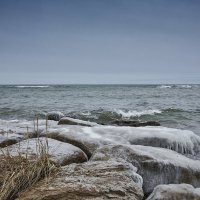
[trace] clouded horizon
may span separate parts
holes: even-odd
[[[57,1],[53,0],[0,0],[0,84],[110,84],[135,84],[178,83],[200,83],[200,1],[196,0],[167,0],[163,1],[155,0],[148,1],[126,0],[61,0]]]

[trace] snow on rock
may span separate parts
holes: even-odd
[[[195,188],[191,185],[187,184],[170,184],[168,185],[159,185],[155,187],[152,193],[147,199],[148,200],[200,200],[200,188]]]
[[[46,185],[43,180],[20,195],[20,200],[30,200],[34,199],[41,200],[47,200],[58,199],[67,200],[71,199],[82,200],[106,200],[110,199],[127,200],[142,200],[143,196],[142,186],[142,178],[136,172],[136,168],[126,162],[112,160],[108,161],[101,161],[89,162],[81,164],[73,164],[63,167],[61,173],[54,177],[50,181],[48,185]]]
[[[65,165],[73,163],[78,163],[87,161],[87,157],[84,152],[80,149],[70,144],[61,142],[53,139],[47,138],[49,139],[43,138],[32,138],[34,139],[30,139],[24,140],[16,144],[14,144],[6,148],[2,148],[2,152],[0,152],[0,154],[4,153],[5,155],[8,151],[11,156],[18,156],[19,154],[31,160],[34,160],[40,155],[41,151],[41,147],[45,148],[48,154],[50,159],[56,163],[61,165]],[[47,145],[48,143],[48,147],[47,149]]]
[[[143,178],[144,183],[143,184],[143,189],[145,194],[149,194],[153,191],[154,187],[160,184],[168,184],[173,183],[177,184],[182,183],[187,183],[192,185],[195,187],[200,187],[200,161],[191,159],[184,156],[174,151],[162,148],[145,146],[137,145],[107,145],[98,149],[97,149],[91,158],[92,161],[107,160],[111,158],[120,158],[125,160],[131,163],[138,168],[138,172]]]
[[[64,117],[60,119],[58,123],[58,125],[75,125],[88,126],[92,127],[93,126],[97,126],[98,124],[94,122],[92,122],[81,120],[68,117]]]

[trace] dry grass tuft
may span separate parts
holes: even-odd
[[[19,155],[17,156],[11,156],[8,149],[7,153],[3,153],[0,157],[0,200],[13,200],[17,198],[20,194],[23,191],[30,187],[34,184],[42,179],[46,179],[47,180],[47,182],[50,177],[50,175],[58,171],[59,167],[57,166],[49,159],[48,154],[48,141],[47,137],[46,140],[45,144],[41,142],[39,138],[38,137],[37,152],[36,158],[33,162],[33,160],[28,160],[28,155],[24,156],[23,157],[20,153],[20,144],[19,147]],[[28,144],[27,147],[28,149]]]
[[[9,155],[3,155],[2,161],[0,166],[3,173],[3,180],[0,184],[1,188],[0,200],[14,200],[20,193],[21,192],[30,187],[34,184],[40,180],[46,178],[48,181],[48,179],[52,173],[57,172],[58,168],[53,162],[49,160],[48,155],[48,154],[45,147],[44,149],[44,146],[40,146],[40,153],[36,161],[30,161],[20,155],[18,156],[13,157],[8,154]]]

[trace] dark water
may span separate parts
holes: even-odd
[[[0,119],[8,120],[15,119],[25,119],[32,120],[36,114],[43,118],[47,112],[55,111],[59,111],[69,116],[85,120],[100,122],[105,122],[110,120],[126,118],[130,119],[151,120],[155,120],[160,121],[163,126],[191,130],[200,136],[200,85],[116,85],[51,85],[42,87],[38,86],[30,86],[0,85]]]

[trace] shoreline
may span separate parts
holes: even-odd
[[[53,194],[49,189],[47,192],[48,187],[53,187],[58,198],[65,194],[67,199],[72,199],[76,197],[81,199],[81,195],[86,192],[88,195],[92,195],[96,198],[106,198],[112,193],[116,199],[128,199],[133,198],[141,200],[147,198],[151,199],[159,192],[165,189],[169,192],[169,187],[182,189],[187,188],[189,194],[196,195],[197,200],[200,195],[194,188],[200,188],[200,137],[189,131],[185,131],[158,126],[137,127],[123,126],[117,126],[92,124],[78,120],[67,118],[67,124],[58,125],[58,121],[44,120],[38,120],[37,134],[34,134],[34,129],[28,129],[28,133],[17,133],[18,130],[15,126],[16,133],[8,132],[6,137],[1,137],[0,143],[4,142],[8,146],[0,149],[9,151],[11,156],[14,157],[21,151],[20,155],[27,155],[27,147],[31,161],[36,153],[36,146],[37,141],[47,137],[49,152],[48,150],[49,159],[61,166],[61,170],[59,174],[47,184],[48,185],[43,188],[44,180],[40,181],[29,190],[24,190],[21,195],[23,200],[37,198],[41,195],[48,199]],[[122,185],[113,193],[111,191],[115,184]],[[17,140],[13,143],[6,142],[2,140],[10,137],[10,141]],[[105,180],[104,175],[108,173],[111,181]],[[170,195],[181,195],[175,190]],[[118,193],[118,189],[124,192],[123,197]],[[129,186],[125,181],[129,176]],[[73,171],[76,167],[80,168],[77,172]],[[121,176],[120,180],[116,179],[116,175]],[[80,183],[84,189],[78,189]],[[86,189],[86,182],[91,190]],[[61,188],[55,187],[55,184],[62,186]],[[83,177],[79,183],[76,181],[80,180],[79,176]],[[69,194],[69,188],[74,192]],[[69,126],[70,120],[74,124]],[[105,191],[103,185],[109,189]],[[101,186],[97,183],[103,181]],[[40,191],[36,195],[35,190]],[[129,190],[135,190],[131,194]],[[183,183],[190,185],[179,185]],[[87,173],[83,170],[88,169]],[[104,168],[104,172],[100,171]],[[66,177],[65,181],[62,177]],[[162,186],[163,184],[167,187]]]

